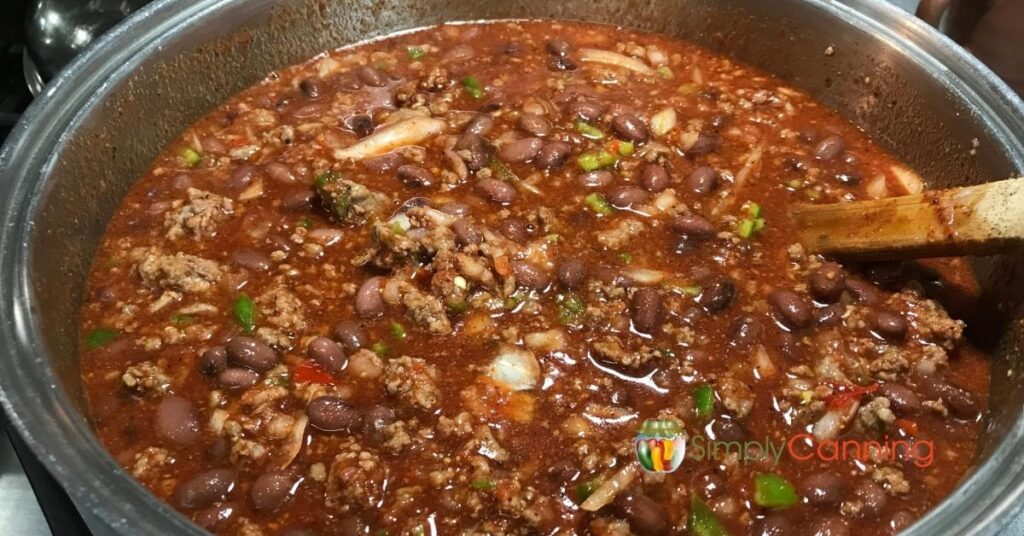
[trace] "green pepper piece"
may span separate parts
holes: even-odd
[[[190,167],[195,167],[199,165],[202,160],[202,156],[199,152],[195,150],[190,147],[186,147],[181,150],[180,155],[184,162]]]
[[[478,480],[474,480],[471,484],[472,488],[483,491],[490,490],[494,489],[496,485],[492,480],[486,479],[482,479]]]
[[[255,328],[256,310],[254,302],[248,295],[243,293],[238,296],[234,302],[233,307],[233,312],[236,320],[242,328],[246,335],[252,334]]]
[[[106,328],[97,328],[88,332],[85,337],[85,345],[88,350],[94,350],[104,346],[112,342],[118,337],[119,333],[117,330]]]
[[[694,536],[728,536],[728,531],[704,502],[694,493],[691,500],[691,508],[689,520],[689,524],[690,534]]]
[[[693,397],[695,410],[698,417],[705,418],[711,415],[714,409],[715,401],[715,392],[711,385],[705,384],[696,388],[693,393]]]
[[[393,337],[398,340],[404,340],[407,335],[405,328],[400,323],[396,322],[390,322],[390,330]]]
[[[575,124],[576,129],[583,137],[594,140],[599,140],[604,138],[605,134],[597,127],[583,120],[577,120]]]
[[[461,82],[467,94],[468,94],[474,99],[481,99],[486,93],[475,76],[470,75],[463,78]]]
[[[559,319],[561,323],[566,324],[575,320],[585,309],[585,305],[581,298],[573,293],[568,293],[559,296],[558,300],[559,304]]]
[[[381,341],[376,341],[371,346],[371,350],[380,356],[387,356],[390,352],[390,348],[385,342]]]
[[[613,206],[599,193],[595,192],[586,196],[585,201],[588,206],[595,212],[601,215],[610,215],[613,211]]]
[[[625,141],[621,141],[618,145],[617,151],[619,155],[624,157],[628,157],[633,155],[635,150],[635,145],[633,142]]]
[[[579,502],[583,502],[595,492],[598,486],[598,482],[595,480],[590,480],[592,481],[583,482],[575,486],[575,491],[576,497]]]
[[[736,232],[741,238],[750,238],[753,234],[755,230],[755,220],[747,218],[741,220],[737,223]]]
[[[787,480],[779,475],[768,473],[760,473],[755,476],[755,485],[754,500],[758,505],[773,508],[787,508],[796,504],[800,500],[792,484]]]
[[[413,47],[411,46],[407,48],[407,54],[410,59],[415,60],[420,59],[426,55],[426,51],[419,47]]]

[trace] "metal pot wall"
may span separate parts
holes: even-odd
[[[939,33],[884,2],[807,0],[589,0],[490,2],[467,0],[357,2],[353,0],[161,0],[142,10],[101,39],[54,81],[26,113],[0,154],[0,372],[3,405],[24,439],[79,504],[115,532],[129,534],[199,533],[199,529],[151,495],[118,466],[92,434],[79,380],[76,326],[83,285],[96,244],[121,197],[167,141],[215,105],[266,74],[327,49],[400,30],[454,20],[523,17],[565,18],[617,23],[678,36],[763,68],[806,90],[866,130],[874,139],[919,171],[933,187],[1004,178],[1024,171],[1024,104],[996,77]],[[914,534],[991,534],[1006,520],[1024,491],[1024,459],[1013,456],[1024,444],[1024,375],[1020,374],[1024,290],[1021,258],[1005,256],[975,262],[985,299],[992,307],[970,336],[994,355],[991,414],[973,472],[954,494],[909,530]]]

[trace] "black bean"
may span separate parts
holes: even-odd
[[[229,390],[239,390],[246,389],[253,386],[259,381],[260,377],[258,373],[246,368],[227,368],[219,373],[217,377],[217,382],[220,387]]]
[[[208,376],[215,376],[227,368],[227,352],[225,346],[221,345],[217,345],[210,348],[203,353],[200,359],[200,369],[202,373]]]
[[[617,208],[628,208],[642,203],[648,200],[650,196],[649,192],[639,187],[633,186],[622,186],[611,191],[608,196],[608,201]]]
[[[845,520],[840,517],[828,516],[829,517],[819,518],[810,524],[811,531],[810,536],[850,536],[850,530]]]
[[[488,134],[492,130],[494,123],[493,117],[488,114],[477,114],[468,122],[463,129],[463,134],[471,134],[481,136]]]
[[[861,279],[850,277],[845,278],[845,289],[849,293],[856,303],[869,306],[878,304],[881,300],[877,288],[872,284]]]
[[[485,103],[479,108],[479,112],[484,113],[492,113],[497,111],[501,109],[506,106],[506,101],[504,96],[499,95],[489,100]]]
[[[810,289],[813,296],[820,301],[826,303],[832,303],[839,300],[845,287],[845,275],[841,266],[833,262],[824,262],[810,277]]]
[[[326,337],[317,337],[310,341],[307,347],[307,355],[314,361],[327,371],[333,374],[340,374],[344,370],[347,363],[345,354],[342,345],[335,341]]]
[[[886,309],[877,309],[869,312],[867,316],[868,323],[872,330],[879,335],[887,339],[898,340],[904,337],[908,328],[907,323],[903,316],[893,311]]]
[[[309,418],[309,424],[320,430],[330,432],[355,430],[362,425],[362,415],[342,398],[334,396],[321,396],[312,400],[306,408],[306,412]]]
[[[774,513],[768,515],[762,520],[755,524],[752,536],[789,536],[795,533],[794,526],[783,514]]]
[[[863,479],[854,487],[854,494],[863,503],[864,513],[871,516],[876,516],[882,513],[887,505],[887,497],[885,492],[880,485],[868,479]]]
[[[235,170],[231,175],[228,181],[228,187],[233,190],[241,190],[248,186],[252,181],[257,169],[253,164],[244,164]]]
[[[382,87],[387,84],[387,76],[379,70],[371,66],[361,66],[357,71],[357,76],[361,82],[368,86],[375,87]]]
[[[697,298],[697,303],[703,307],[708,313],[716,313],[725,310],[732,302],[736,292],[734,283],[730,280],[725,278],[717,278],[703,286],[701,293]]]
[[[699,134],[694,144],[686,153],[688,156],[693,155],[704,155],[716,151],[720,145],[721,139],[717,132],[706,130],[702,130]]]
[[[287,210],[297,212],[307,212],[312,210],[315,193],[312,189],[306,188],[291,192],[285,195],[282,199],[282,207]]]
[[[568,55],[571,51],[571,47],[569,43],[563,40],[555,38],[547,40],[545,47],[549,54],[559,57],[563,57]]]
[[[381,295],[381,285],[384,280],[380,277],[371,277],[364,282],[357,291],[355,298],[355,312],[362,318],[371,318],[379,315],[383,313],[385,308],[385,304]]]
[[[508,183],[497,179],[489,178],[479,180],[476,184],[476,190],[486,199],[492,202],[502,205],[506,205],[510,204],[516,199],[517,193],[514,187]]]
[[[631,530],[641,536],[657,536],[668,534],[671,524],[663,507],[637,489],[631,489],[619,494],[614,500],[613,505],[618,514],[628,520]]]
[[[971,394],[965,390],[951,384],[936,376],[926,376],[918,380],[917,384],[918,390],[928,400],[941,399],[952,410],[953,414],[961,418],[973,418],[977,413],[977,406]]]
[[[454,147],[455,152],[465,161],[468,168],[472,171],[476,171],[485,167],[489,162],[493,153],[493,150],[489,143],[481,136],[476,134],[464,134],[457,142]]]
[[[646,164],[641,171],[640,182],[643,187],[649,191],[654,192],[660,192],[667,188],[670,184],[670,179],[668,174],[664,167],[658,164]]]
[[[325,84],[320,78],[310,77],[300,81],[299,86],[300,90],[308,97],[312,99],[320,98],[325,92]]]
[[[567,56],[557,56],[549,59],[548,65],[552,70],[565,71],[572,71],[578,68],[577,64]]]
[[[811,308],[803,298],[797,294],[791,291],[783,289],[773,291],[768,299],[769,303],[779,315],[781,319],[788,327],[797,329],[809,326],[812,319],[812,315]]]
[[[534,165],[540,169],[551,170],[560,168],[566,161],[571,153],[572,148],[568,143],[561,141],[551,141],[544,144],[534,159]]]
[[[458,202],[447,202],[438,209],[447,214],[459,217],[464,217],[470,215],[472,211],[468,205]]]
[[[232,263],[255,272],[264,272],[269,270],[272,265],[271,259],[264,254],[258,251],[250,249],[240,249],[232,253],[231,258]]]
[[[523,113],[519,118],[518,123],[519,127],[525,131],[535,136],[545,136],[550,133],[552,127],[551,122],[539,115],[531,113]]]
[[[528,137],[513,141],[505,145],[499,150],[499,154],[502,160],[511,163],[518,163],[527,162],[531,160],[538,154],[544,143],[540,138],[532,137]]]
[[[558,267],[557,271],[559,282],[568,289],[572,289],[579,288],[586,280],[588,271],[587,266],[579,260],[570,258],[562,261]]]
[[[571,115],[590,122],[597,121],[604,113],[605,107],[602,103],[589,99],[580,98],[572,102],[568,107],[568,111]]]
[[[204,456],[205,460],[210,463],[219,464],[228,462],[231,454],[231,443],[226,437],[219,437],[205,449]]]
[[[357,72],[350,71],[341,74],[335,79],[334,83],[341,91],[357,91],[363,87],[363,83],[360,79]]]
[[[344,320],[335,325],[332,331],[332,337],[344,346],[347,350],[357,350],[366,346],[369,344],[369,338],[365,329],[356,322],[352,320]]]
[[[839,136],[829,136],[818,142],[813,151],[815,159],[822,161],[831,161],[841,154],[845,147],[844,141]]]
[[[726,441],[744,441],[748,436],[747,432],[740,423],[735,420],[723,416],[719,416],[711,422],[710,428],[712,435],[711,439]]]
[[[200,438],[200,429],[199,420],[190,401],[179,396],[167,396],[161,400],[157,406],[155,417],[156,430],[161,437],[173,443],[180,445],[192,444]]]
[[[819,139],[820,133],[816,128],[812,127],[807,127],[799,130],[797,136],[800,141],[804,143],[809,144],[813,143]]]
[[[620,137],[629,141],[641,143],[646,142],[649,138],[650,134],[647,126],[642,120],[631,114],[620,114],[613,119],[612,124],[613,129]]]
[[[845,493],[845,484],[842,478],[832,473],[826,472],[818,472],[805,477],[800,483],[800,493],[810,504],[837,504],[842,501]]]
[[[374,132],[374,123],[372,117],[366,114],[355,114],[344,119],[343,124],[360,138],[365,138]]]
[[[893,383],[886,383],[881,385],[878,391],[878,395],[889,399],[893,410],[901,414],[911,414],[919,412],[922,407],[920,399],[912,390],[905,386]]]
[[[223,501],[236,485],[237,473],[234,469],[217,468],[205,471],[198,474],[179,484],[174,491],[173,501],[180,507],[190,509],[197,508],[204,508],[216,502]]]
[[[593,170],[595,171],[584,172],[577,175],[576,179],[579,184],[587,188],[601,188],[607,186],[614,180],[614,176],[611,171],[605,170]]]
[[[429,198],[416,196],[418,197],[413,197],[406,200],[402,203],[398,210],[399,213],[405,213],[414,208],[428,207],[432,204]]]
[[[470,220],[463,218],[453,222],[452,228],[455,234],[458,243],[463,246],[477,244],[483,242],[483,233],[481,228]]]
[[[720,131],[724,126],[728,124],[731,119],[729,115],[723,114],[715,114],[707,119],[707,125],[715,132]]]
[[[250,489],[250,501],[254,509],[258,511],[271,511],[281,506],[293,495],[296,484],[296,478],[289,474],[281,471],[272,471],[263,474],[256,478]]]
[[[199,526],[211,532],[224,528],[238,509],[237,505],[230,502],[211,506],[201,511],[195,515],[194,522]]]
[[[814,324],[823,327],[832,327],[840,325],[843,320],[843,314],[845,310],[844,306],[840,304],[832,304],[827,306],[815,309],[813,315]]]
[[[852,171],[843,171],[837,172],[832,175],[833,180],[845,186],[855,186],[860,184],[863,180],[861,175],[858,172],[850,170]]]
[[[699,240],[703,240],[711,238],[715,236],[716,232],[714,225],[701,216],[692,213],[677,215],[671,222],[673,228],[688,237]]]
[[[718,172],[713,168],[709,166],[701,166],[694,169],[687,178],[687,185],[689,190],[696,195],[707,195],[715,190],[718,180]]]
[[[428,187],[434,184],[436,178],[433,173],[426,169],[418,166],[406,164],[401,166],[397,169],[396,174],[399,180],[408,186],[421,187]]]
[[[579,474],[579,471],[571,460],[565,458],[561,458],[548,465],[544,470],[545,475],[551,479],[554,483],[565,483],[569,482]]]
[[[365,168],[373,173],[380,174],[385,174],[395,170],[403,164],[405,160],[402,156],[397,153],[388,153],[363,160],[362,163]]]
[[[392,408],[381,405],[375,405],[365,410],[363,414],[363,422],[362,433],[364,438],[373,443],[381,443],[387,440],[388,436],[386,428],[396,420],[396,413]]]
[[[741,348],[746,348],[757,342],[761,336],[762,328],[761,323],[756,316],[745,314],[734,319],[730,323],[727,329],[727,333],[729,344]]]
[[[662,311],[662,299],[660,294],[655,288],[638,288],[633,294],[631,298],[631,315],[634,328],[639,332],[650,334],[655,333],[661,323]]]
[[[536,290],[542,290],[546,288],[550,282],[550,278],[546,272],[536,265],[528,261],[520,260],[515,260],[510,262],[510,268],[518,283],[528,288]]]
[[[523,243],[528,239],[528,224],[524,219],[512,217],[503,220],[498,223],[498,230],[503,236],[514,242]]]
[[[238,336],[230,340],[226,346],[229,362],[234,365],[245,367],[260,373],[268,371],[278,364],[279,356],[268,344],[251,337]]]

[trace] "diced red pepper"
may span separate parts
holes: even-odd
[[[299,383],[316,383],[321,384],[334,385],[336,381],[333,375],[323,369],[313,361],[305,361],[294,367],[292,373],[294,382]]]
[[[903,418],[898,418],[893,422],[897,427],[903,430],[912,436],[916,436],[918,433],[918,427],[917,423],[911,420]]]
[[[839,384],[833,384],[832,387],[836,392],[828,398],[829,407],[840,408],[848,406],[854,402],[860,400],[864,395],[876,392],[879,387],[878,383],[865,387],[855,385]]]

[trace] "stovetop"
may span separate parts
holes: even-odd
[[[94,520],[82,516],[64,492],[7,425],[5,417],[0,413],[0,420],[10,436],[0,432],[0,526],[3,533],[25,536],[75,535],[105,533]],[[20,115],[33,99],[26,83],[23,61],[25,33],[24,28],[29,0],[5,0],[4,16],[0,17],[0,143],[8,134]],[[1024,513],[1012,521],[1000,536],[1024,535]],[[920,0],[889,0],[909,11],[913,11]]]

